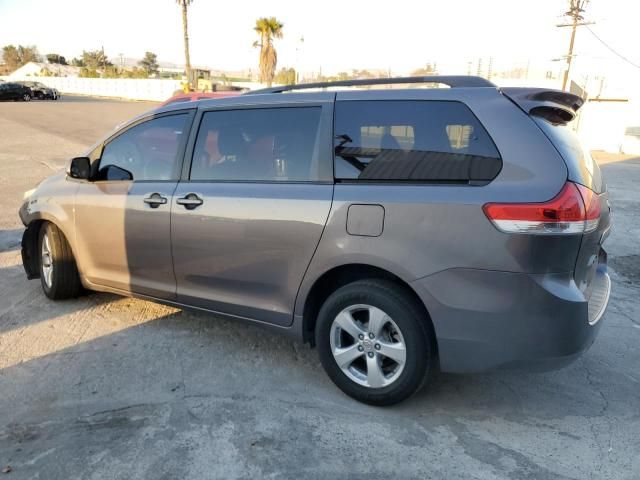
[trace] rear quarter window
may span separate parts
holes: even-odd
[[[337,180],[350,181],[404,181],[424,183],[487,183],[497,176],[503,164],[496,147],[484,128],[465,104],[454,101],[384,101],[342,101],[336,103],[335,122],[335,176]]]
[[[532,116],[534,120],[543,131],[558,151],[564,160],[568,170],[568,176],[569,180],[579,183],[593,190],[597,193],[601,193],[603,189],[603,185],[601,173],[599,167],[591,155],[589,150],[583,143],[569,125],[554,124],[540,117]]]

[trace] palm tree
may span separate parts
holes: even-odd
[[[260,40],[253,43],[254,47],[260,47],[259,67],[260,73],[260,82],[265,83],[271,87],[276,70],[277,62],[277,53],[273,43],[274,38],[283,38],[283,24],[274,17],[263,17],[256,20],[254,29],[260,36]]]
[[[193,0],[176,0],[178,5],[181,7],[184,39],[185,66],[185,71],[187,79],[187,84],[191,87],[191,69],[189,47],[188,27],[187,16],[187,8],[191,4]]]

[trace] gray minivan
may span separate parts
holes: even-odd
[[[483,78],[454,76],[350,81],[277,87],[230,98],[167,105],[135,119],[69,163],[68,171],[51,177],[27,194],[19,213],[26,228],[22,243],[23,264],[29,278],[40,278],[45,294],[52,299],[76,297],[83,289],[123,294],[268,325],[317,347],[324,369],[339,388],[356,399],[375,405],[395,404],[417,391],[435,369],[447,372],[476,372],[505,367],[549,369],[566,365],[592,345],[611,291],[603,245],[611,227],[608,195],[598,167],[568,125],[584,101],[571,93],[544,89],[499,88]]]

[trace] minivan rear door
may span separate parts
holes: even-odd
[[[602,249],[602,245],[609,234],[610,228],[610,206],[608,192],[599,167],[597,163],[572,129],[570,125],[554,124],[542,117],[531,116],[558,150],[567,165],[569,180],[582,185],[593,191],[600,204],[600,216],[597,227],[592,231],[584,233],[575,267],[574,279],[589,301],[595,287],[594,280],[598,280],[598,269],[606,268],[606,255]]]
[[[294,303],[300,283],[318,244],[330,211],[333,193],[331,125],[334,93],[316,93],[291,95],[245,96],[245,103],[221,101],[201,110],[190,140],[191,164],[187,161],[183,176],[174,194],[171,212],[171,240],[179,302],[227,314],[286,326],[292,324]]]

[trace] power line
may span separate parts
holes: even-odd
[[[586,25],[586,29],[604,46],[618,57],[624,61],[628,63],[634,67],[640,69],[640,65],[635,63],[617,51],[603,40],[590,28]]]

